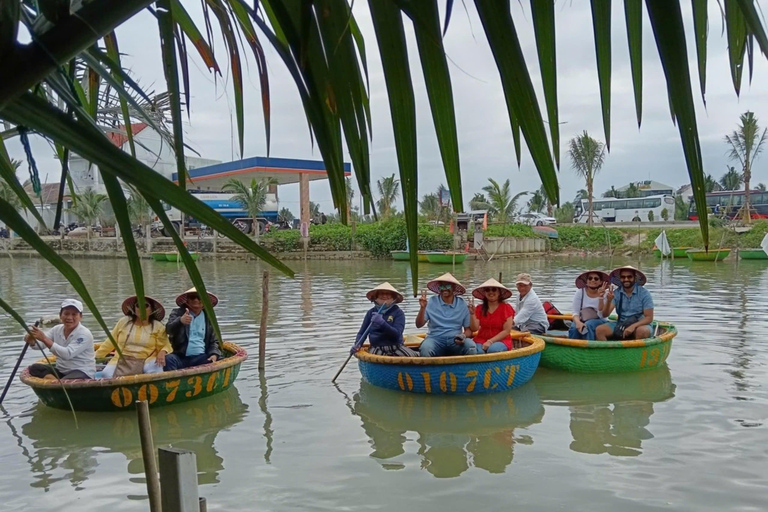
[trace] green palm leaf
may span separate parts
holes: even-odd
[[[610,120],[611,98],[611,0],[591,0],[591,5],[596,56],[602,111],[602,116],[606,141],[606,146],[610,152]]]
[[[530,4],[542,81],[547,109],[552,145],[556,166],[560,167],[559,144],[559,119],[557,93],[556,51],[555,42],[556,38],[554,5],[554,1],[547,1],[531,0]],[[519,136],[519,130],[516,139],[516,151],[519,167],[520,163]]]

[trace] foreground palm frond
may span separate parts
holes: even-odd
[[[0,119],[13,125],[3,136],[16,136],[23,128],[52,140],[62,161],[61,192],[65,185],[70,151],[97,165],[121,230],[131,222],[122,185],[130,185],[144,198],[169,231],[171,226],[160,204],[161,200],[200,220],[290,276],[293,272],[186,191],[185,145],[181,125],[182,105],[190,112],[189,52],[195,51],[213,74],[221,74],[220,56],[214,50],[213,41],[221,37],[231,75],[240,154],[244,138],[243,65],[246,50],[253,55],[259,80],[268,149],[272,117],[264,42],[273,46],[296,85],[313,137],[326,166],[335,207],[346,221],[348,197],[343,164],[345,146],[351,159],[366,214],[373,205],[369,156],[371,125],[366,43],[347,0],[263,0],[252,5],[242,0],[208,0],[202,4],[205,27],[201,31],[181,0],[105,0],[44,2],[9,0],[0,3]],[[445,55],[437,0],[408,1],[368,0],[384,74],[394,132],[404,210],[411,250],[416,251],[418,218],[415,101],[405,36],[408,22],[413,28],[438,143],[454,209],[462,209],[458,140],[451,81]],[[521,141],[525,140],[550,203],[559,205],[559,189],[556,170],[560,162],[555,41],[556,25],[554,1],[530,1],[531,17],[511,14],[509,1],[475,0],[474,4],[496,64],[505,97],[516,158],[520,163]],[[693,33],[687,35],[679,0],[645,0],[624,0],[637,119],[640,124],[642,109],[642,16],[648,15],[666,80],[671,113],[678,128],[698,211],[705,211],[706,184],[698,138],[686,38],[695,42],[701,96],[705,95],[708,17],[707,2],[693,2]],[[156,105],[122,67],[115,29],[147,7],[155,18],[162,43],[158,53],[165,73],[167,92],[162,94],[163,116],[151,115]],[[744,67],[753,67],[752,48],[755,43],[768,56],[768,40],[754,0],[725,1],[723,11],[733,83],[738,95]],[[612,1],[594,0],[591,6],[605,139],[610,141]],[[176,155],[179,185],[172,184],[135,158],[132,120],[142,120],[168,136]],[[529,20],[533,22],[548,128],[545,123],[516,26]],[[12,171],[4,145],[0,143],[0,176],[30,212],[38,215]],[[143,281],[134,242],[125,240],[137,293],[143,295]],[[108,141],[104,133],[122,126],[130,145],[130,156]],[[174,237],[195,285],[204,291],[204,284],[180,238]],[[16,224],[15,208],[5,201],[0,220]],[[444,11],[446,37],[453,1],[446,0]],[[705,245],[709,237],[706,216],[699,216]],[[414,293],[419,274],[415,257],[411,258]],[[23,32],[32,35],[30,43],[18,39]]]

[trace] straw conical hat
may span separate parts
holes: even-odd
[[[160,321],[165,317],[165,310],[161,303],[152,297],[145,296],[145,301],[150,304],[152,311],[152,316],[155,320]],[[123,314],[129,317],[138,301],[137,295],[133,295],[125,299],[121,307]]]
[[[181,294],[176,298],[176,304],[181,307],[185,305],[187,301],[189,295],[199,295],[195,287],[193,287]],[[212,305],[214,307],[218,304],[218,300],[217,296],[209,292],[208,291],[208,295]]]
[[[576,278],[575,283],[577,288],[581,289],[587,286],[587,279],[590,274],[597,274],[601,277],[601,282],[610,282],[610,276],[606,272],[597,270],[589,270],[582,273]]]
[[[464,294],[466,290],[464,286],[450,273],[446,273],[441,276],[432,280],[427,283],[427,288],[435,293],[439,293],[439,289],[438,287],[440,283],[447,283],[453,285],[453,289],[454,295],[460,295]]]
[[[366,294],[367,300],[374,301],[379,291],[386,291],[392,293],[395,297],[395,303],[399,303],[403,301],[404,298],[402,294],[395,289],[389,282],[384,282],[371,290]]]
[[[619,267],[613,270],[610,275],[610,282],[617,286],[621,286],[621,281],[619,278],[621,270],[631,270],[635,272],[636,276],[636,285],[643,286],[647,283],[647,279],[644,273],[632,266],[627,265],[625,266]]]
[[[500,283],[496,279],[491,278],[473,290],[472,295],[476,298],[481,300],[485,298],[484,288],[492,288],[494,287],[499,289],[499,300],[505,300],[509,298],[513,295],[513,292]]]

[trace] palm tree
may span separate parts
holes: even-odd
[[[473,197],[469,202],[469,210],[478,210],[483,208],[483,205],[487,204],[487,199],[485,195],[481,193],[475,193]]]
[[[94,192],[92,188],[88,187],[85,191],[77,196],[76,200],[70,208],[70,212],[76,216],[87,225],[87,237],[90,243],[91,228],[92,224],[99,219],[103,211],[104,204],[108,199],[106,195]]]
[[[541,190],[536,190],[528,201],[526,206],[527,206],[529,212],[541,212],[545,209],[547,201],[546,200],[546,195],[542,194]]]
[[[527,190],[511,197],[510,181],[508,178],[501,186],[491,178],[487,178],[490,184],[485,186],[482,190],[487,193],[488,201],[483,208],[488,210],[489,216],[496,220],[502,220],[503,224],[503,233],[506,234],[506,226],[508,222],[512,220],[517,209],[517,201],[524,195],[528,194]]]
[[[293,221],[295,217],[291,211],[286,207],[282,207],[278,213],[278,221],[282,223],[289,223]]]
[[[422,199],[419,203],[420,207],[420,213],[425,216],[426,216],[429,221],[438,221],[440,218],[442,209],[437,194],[432,193],[424,195]]]
[[[766,190],[766,185],[763,183],[761,182],[757,184],[756,189],[760,191],[765,192]]]
[[[582,176],[586,180],[588,203],[588,225],[593,226],[593,195],[594,177],[600,170],[604,162],[605,156],[605,145],[601,142],[589,136],[586,129],[582,135],[575,137],[570,140],[568,153],[573,167],[578,175]]]
[[[721,185],[709,174],[707,174],[704,179],[705,191],[706,193],[710,193],[716,191]]]
[[[614,187],[615,186],[611,186],[611,189],[608,190],[602,194],[603,199],[604,198],[617,198],[621,195],[620,194]]]
[[[630,183],[625,191],[616,197],[631,198],[636,198],[640,197],[640,190],[636,183]]]
[[[242,204],[244,209],[252,219],[252,230],[254,235],[254,239],[258,240],[260,228],[257,218],[263,209],[266,203],[268,190],[270,185],[276,185],[277,181],[273,178],[258,180],[252,179],[250,184],[246,184],[236,179],[232,178],[223,185],[222,190],[232,192],[234,195],[232,199]]]
[[[377,202],[379,213],[382,218],[388,218],[394,211],[394,205],[398,195],[400,182],[395,177],[395,173],[390,176],[377,181],[377,186],[380,198]]]
[[[675,220],[688,220],[688,211],[690,206],[688,202],[686,202],[684,197],[678,194],[675,198]]]
[[[733,166],[727,166],[728,170],[721,178],[719,182],[723,189],[731,191],[740,189],[743,182],[743,178],[742,174],[737,171]]]
[[[740,116],[740,126],[730,135],[726,135],[724,140],[729,147],[729,158],[739,162],[742,166],[742,175],[745,193],[744,202],[742,207],[744,222],[751,223],[750,206],[750,185],[752,165],[762,151],[764,143],[768,137],[768,128],[763,130],[761,135],[757,119],[750,110]]]
[[[310,219],[315,220],[313,221],[318,222],[321,215],[320,206],[319,204],[314,202],[310,201],[309,205],[309,209]]]

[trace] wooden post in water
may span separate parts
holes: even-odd
[[[136,402],[138,415],[140,438],[146,478],[151,512],[161,512],[161,490],[155,453],[150,420],[148,402],[145,400]]]
[[[200,508],[200,503],[197,484],[197,474],[196,457],[193,451],[170,448],[160,448],[159,453],[159,464],[162,487],[162,511],[167,512],[198,512]]]
[[[262,288],[262,308],[259,332],[259,356],[258,369],[262,371],[265,367],[265,359],[266,339],[267,329],[268,307],[269,298],[268,297],[269,271],[263,271]]]
[[[499,276],[498,281],[503,284],[502,273],[503,272],[499,272]]]

